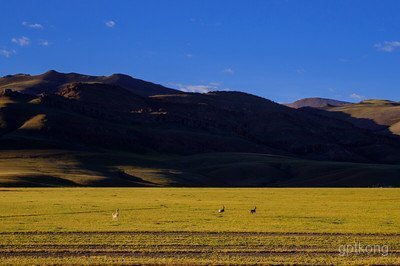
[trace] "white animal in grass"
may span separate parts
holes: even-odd
[[[225,207],[223,206],[222,208],[218,210],[218,213],[223,213],[225,211]]]
[[[119,209],[118,209],[112,213],[112,219],[114,220],[118,220],[119,216]]]

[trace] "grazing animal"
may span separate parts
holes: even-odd
[[[250,211],[251,214],[255,214],[256,212],[256,205],[253,210],[252,208]]]
[[[218,210],[218,213],[223,213],[225,211],[225,207],[223,206],[222,208]]]
[[[119,214],[119,209],[118,209],[112,213],[112,219],[114,220],[118,220]]]

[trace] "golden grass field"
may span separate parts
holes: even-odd
[[[240,188],[236,189],[206,188],[28,188],[5,188],[0,190],[0,264],[130,264],[134,263],[189,264],[378,264],[400,264],[400,189],[270,189],[264,188],[254,189]],[[387,257],[381,252],[358,253],[352,252],[340,257],[340,248],[344,245],[356,245],[378,245],[388,247]],[[111,213],[116,208],[121,210],[118,221],[112,220]],[[224,204],[226,208],[225,213],[220,214],[216,211]],[[257,205],[257,212],[254,216],[248,212]]]

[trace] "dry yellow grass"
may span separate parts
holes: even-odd
[[[161,263],[166,264],[305,264],[329,265],[334,264],[400,264],[400,248],[398,240],[400,228],[400,208],[397,203],[400,199],[400,189],[205,189],[169,188],[97,188],[43,189],[1,189],[0,194],[0,209],[4,211],[0,216],[0,264],[147,264]],[[382,252],[351,252],[342,256],[341,247],[355,244],[387,247],[387,256]],[[120,208],[119,221],[111,220],[112,210]],[[222,215],[216,211],[224,204],[227,210]],[[257,214],[251,215],[248,210],[257,205]]]

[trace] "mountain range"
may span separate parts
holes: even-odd
[[[74,73],[64,74],[53,70],[39,75],[16,74],[0,78],[0,185],[7,186],[279,186],[398,186],[400,174],[400,104],[392,101],[368,100],[356,104],[320,98],[303,99],[292,104],[282,105],[267,99],[242,92],[228,91],[215,91],[202,94],[183,92],[121,74],[106,76],[91,76]]]

